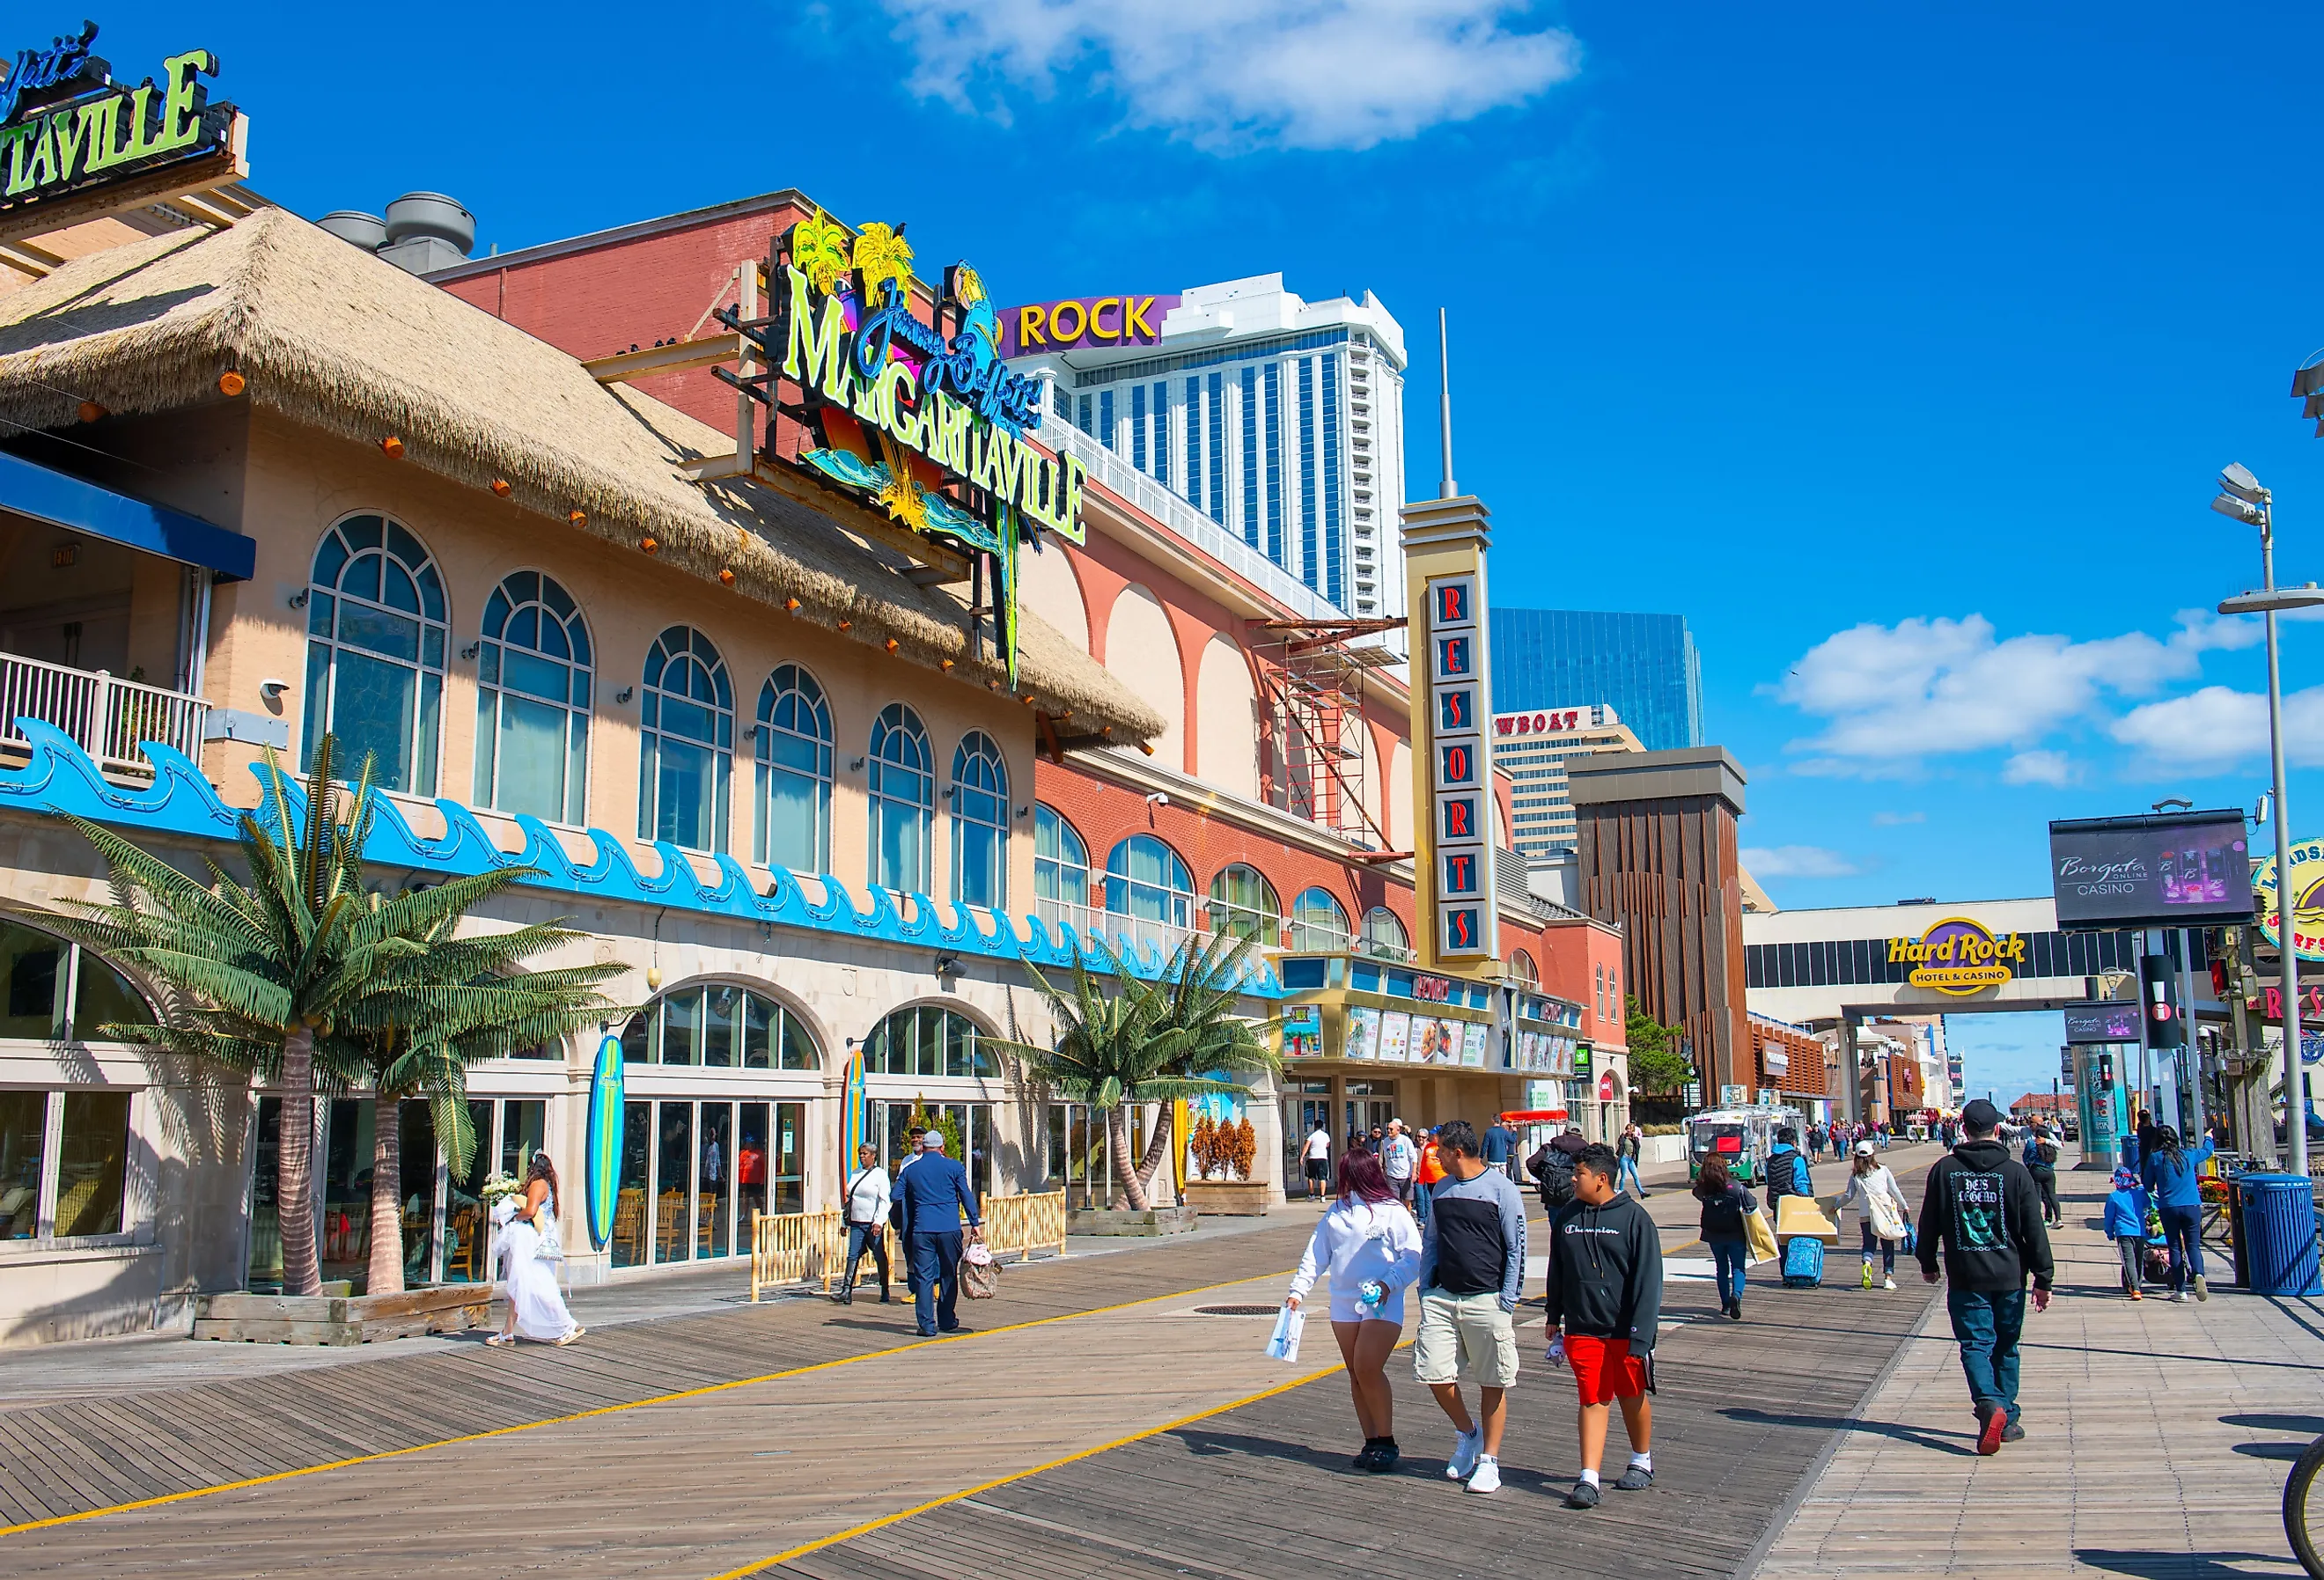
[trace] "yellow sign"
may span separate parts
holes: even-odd
[[[1933,924],[1917,939],[1900,938],[1888,940],[1888,963],[1912,965],[1907,984],[1956,996],[1969,996],[2009,982],[2025,964],[2026,941],[2023,934],[1996,935],[1977,920],[1955,917]]]
[[[2291,888],[2294,895],[2292,936],[2298,958],[2307,961],[2324,960],[2324,841],[2302,840],[2293,842],[2290,849]],[[2266,940],[2281,948],[2282,906],[2276,861],[2272,855],[2262,865],[2254,878],[2254,887],[2261,897],[2261,930]]]

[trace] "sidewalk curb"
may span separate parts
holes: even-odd
[[[1909,1346],[1921,1336],[1944,1286],[1932,1288],[1919,1319],[1900,1341],[1850,1410],[1848,1425],[1831,1429],[1827,1441],[1805,1468],[1757,1539],[1731,1572],[1731,1580],[1752,1580],[1772,1547],[1786,1529],[1856,1425],[1861,1421],[1872,1400],[1900,1364]]]

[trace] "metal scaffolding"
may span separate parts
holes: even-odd
[[[1252,624],[1252,650],[1258,661],[1265,707],[1266,761],[1262,765],[1264,799],[1363,848],[1386,851],[1390,843],[1367,804],[1368,756],[1364,750],[1361,681],[1365,671],[1395,667],[1403,661],[1393,651],[1364,640],[1406,625],[1405,619],[1266,620]]]

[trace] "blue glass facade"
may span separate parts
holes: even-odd
[[[1701,746],[1704,741],[1699,654],[1683,615],[1495,607],[1489,611],[1493,709],[1499,712],[1590,704],[1608,704],[1649,751]]]

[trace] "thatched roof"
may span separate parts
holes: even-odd
[[[583,530],[632,550],[643,537],[660,545],[657,559],[699,576],[724,595],[751,597],[982,688],[1002,672],[991,658],[968,660],[970,619],[954,589],[923,587],[906,577],[907,561],[844,533],[830,516],[756,485],[687,481],[676,467],[681,458],[732,453],[733,439],[628,387],[601,385],[572,356],[280,209],[263,210],[227,230],[184,232],[139,241],[67,263],[46,278],[0,299],[0,419],[43,430],[78,421],[78,403],[91,399],[115,413],[159,412],[219,400],[218,378],[237,370],[246,380],[245,399],[288,420],[367,444],[392,433],[405,441],[405,461],[463,485],[512,485],[511,502],[561,524],[581,510]],[[1020,620],[1020,688],[1046,712],[1074,714],[1074,733],[1111,726],[1117,741],[1148,740],[1165,728],[1156,711],[1028,610]],[[735,573],[731,595],[715,580],[722,568]]]

